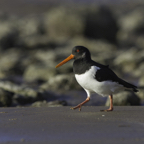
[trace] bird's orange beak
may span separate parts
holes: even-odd
[[[74,58],[74,55],[72,53],[71,55],[61,62],[55,67],[57,68],[61,66],[70,60]]]

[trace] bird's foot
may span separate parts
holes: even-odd
[[[80,104],[76,106],[71,108],[70,109],[74,110],[78,108],[79,108],[79,111],[81,111],[81,109],[82,105]]]
[[[110,108],[106,110],[99,110],[102,112],[108,112],[113,111],[113,108]]]
[[[70,109],[74,110],[78,108],[79,108],[79,111],[81,111],[81,109],[82,105],[83,105],[90,100],[89,96],[87,99],[78,105],[74,107],[70,108]]]

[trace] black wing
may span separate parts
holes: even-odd
[[[138,91],[136,86],[133,85],[121,79],[110,69],[109,68],[108,66],[104,66],[102,67],[98,70],[97,71],[95,75],[96,80],[100,82],[105,81],[109,81],[107,80],[111,81],[116,82],[122,85],[127,88],[132,88],[134,92],[137,92]]]

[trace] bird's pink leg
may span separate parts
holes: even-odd
[[[110,112],[108,111],[113,111],[113,95],[111,95],[113,94],[109,95],[110,103],[110,108],[106,110],[102,110],[100,111]]]
[[[89,96],[86,100],[76,106],[71,108],[73,110],[77,109],[78,107],[80,112],[81,110],[82,105],[89,101],[90,100]]]

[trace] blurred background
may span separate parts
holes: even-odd
[[[127,91],[117,94],[114,98],[114,105],[144,105],[144,52],[144,1],[138,0],[107,0],[103,1],[99,0],[18,0],[0,0],[0,106],[5,107],[38,106],[36,107],[46,106],[44,107],[55,106],[76,105],[86,99],[86,92],[79,86],[74,77],[72,66],[72,61],[55,70],[55,66],[64,59],[71,54],[72,48],[77,45],[82,45],[86,47],[91,51],[93,60],[103,64],[109,65],[118,76],[139,87],[139,92],[135,93]],[[85,105],[109,105],[107,98],[94,94],[90,102]]]

